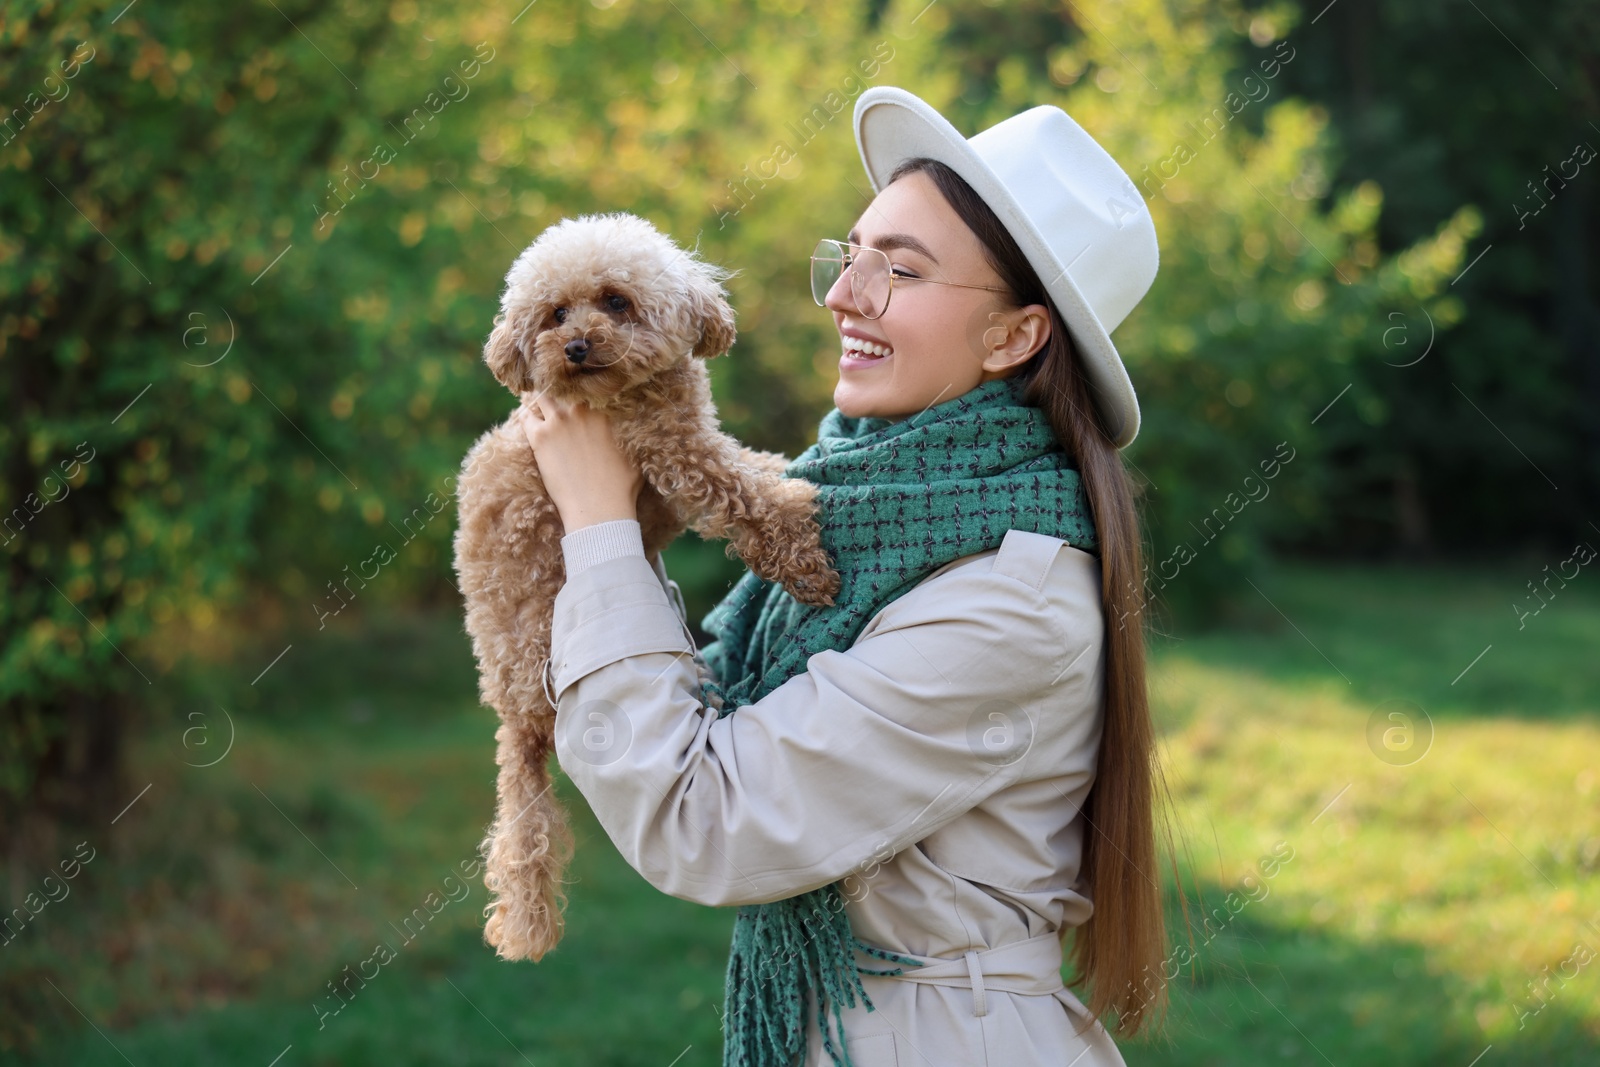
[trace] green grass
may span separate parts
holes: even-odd
[[[471,656],[457,618],[400,617],[283,639],[191,678],[190,693],[221,693],[238,730],[232,751],[209,769],[181,744],[189,703],[139,733],[132,790],[152,786],[118,823],[93,837],[98,857],[0,956],[0,1060],[44,1064],[272,1064],[382,1064],[651,1065],[720,1063],[718,1012],[732,914],[662,897],[621,861],[569,782],[560,782],[579,837],[565,941],[541,964],[503,964],[480,940],[481,880],[464,899],[444,903],[448,874],[470,857],[493,808],[493,714],[476,706]],[[1600,1061],[1600,957],[1566,981],[1553,976],[1578,945],[1600,953],[1600,598],[1577,581],[1521,630],[1509,606],[1527,575],[1288,566],[1260,585],[1258,624],[1158,640],[1150,674],[1177,811],[1183,879],[1214,909],[1276,844],[1294,854],[1226,926],[1196,930],[1197,960],[1177,983],[1165,1037],[1119,1042],[1132,1064],[1469,1064],[1490,1045],[1479,1067]],[[1367,738],[1373,712],[1421,708],[1433,727],[1426,755],[1403,766],[1379,760]],[[325,985],[383,941],[396,955],[320,1030],[315,1004],[332,1005]],[[433,892],[438,913],[405,941],[396,927]],[[37,884],[44,869],[7,872],[14,899]],[[295,646],[257,686],[245,684],[291,639]]]

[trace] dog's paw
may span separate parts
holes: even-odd
[[[826,552],[819,552],[807,569],[791,576],[784,584],[787,591],[799,602],[813,606],[832,606],[841,586],[841,578],[837,571],[833,569]]]

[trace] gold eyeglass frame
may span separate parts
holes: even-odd
[[[832,256],[818,256],[824,245],[834,246],[839,251],[839,260],[842,264],[839,278],[849,271],[857,254],[855,250],[880,256],[884,264],[884,271],[889,278],[889,291],[883,302],[883,306],[876,315],[868,315],[863,311],[863,317],[876,320],[885,313],[892,300],[896,276],[887,254],[881,250],[870,246],[855,245],[834,239],[823,238],[819,241],[810,258],[813,265],[819,260],[834,261]],[[933,283],[999,292],[1009,292],[1008,288],[954,282],[917,276],[898,280]],[[820,307],[826,307],[826,292],[820,300],[812,283],[812,294],[814,302]],[[851,292],[859,311],[860,302],[855,285],[852,279]],[[838,281],[836,277],[828,290]]]

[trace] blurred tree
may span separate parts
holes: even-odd
[[[246,713],[271,714],[248,677],[227,694],[189,693],[177,658],[226,634],[317,630],[411,599],[460,610],[449,573],[453,476],[470,442],[514,402],[480,365],[507,266],[548,224],[582,212],[632,210],[738,275],[729,283],[742,335],[729,356],[710,365],[726,428],[756,446],[794,453],[811,443],[837,377],[837,336],[808,293],[805,260],[819,235],[841,235],[871,199],[851,132],[854,101],[868,84],[901,84],[936,105],[969,135],[1035,103],[1058,103],[1107,146],[1145,192],[1162,239],[1162,270],[1150,294],[1116,335],[1145,407],[1145,427],[1128,457],[1146,483],[1153,589],[1174,605],[1223,612],[1274,541],[1361,525],[1343,448],[1403,454],[1379,432],[1401,386],[1396,324],[1454,326],[1468,308],[1452,287],[1482,214],[1450,196],[1397,226],[1380,214],[1388,186],[1362,178],[1338,187],[1331,111],[1289,93],[1327,21],[1298,28],[1296,7],[1171,0],[803,4],[556,0],[500,11],[426,11],[412,0],[239,10],[76,2],[13,4],[0,35],[0,291],[0,563],[0,823],[19,841],[22,811],[116,811],[133,794],[113,776],[123,723],[213,697]],[[681,575],[696,620],[739,568],[686,538]],[[295,671],[293,637],[265,652],[260,669]],[[1462,493],[1460,508],[1495,506]]]
[[[1201,619],[1262,606],[1244,578],[1260,572],[1271,541],[1308,528],[1336,529],[1345,519],[1324,505],[1325,486],[1339,475],[1325,460],[1340,436],[1327,433],[1330,422],[1368,418],[1382,398],[1361,369],[1384,358],[1395,311],[1448,326],[1461,317],[1462,304],[1444,291],[1478,222],[1472,209],[1455,212],[1384,257],[1376,239],[1383,190],[1370,181],[1333,196],[1329,181],[1335,144],[1326,110],[1288,94],[1286,73],[1302,61],[1295,8],[1157,0],[1057,5],[1035,1],[996,12],[983,3],[941,4],[928,18],[944,17],[963,46],[960,81],[948,99],[933,100],[961,129],[974,132],[1036,103],[1057,103],[1107,147],[1147,198],[1162,246],[1161,270],[1150,292],[1114,337],[1140,395],[1144,425],[1127,458],[1144,483],[1150,589],[1178,617]],[[1008,46],[996,23],[1025,27],[1030,48]]]
[[[15,103],[0,146],[0,380],[7,417],[0,426],[0,552],[6,575],[0,606],[0,820],[14,849],[51,822],[19,818],[22,811],[74,819],[124,805],[132,793],[115,773],[126,720],[175,695],[164,674],[230,610],[244,607],[242,625],[280,621],[284,605],[307,622],[357,599],[405,593],[397,582],[364,594],[377,540],[398,546],[402,568],[441,564],[450,526],[427,503],[456,461],[433,405],[455,388],[437,352],[471,337],[478,324],[455,311],[465,279],[458,229],[479,229],[476,213],[428,190],[427,142],[447,138],[452,156],[476,151],[465,92],[475,83],[461,64],[479,62],[477,85],[500,72],[473,49],[487,29],[468,20],[431,43],[416,31],[414,4],[366,5],[332,15],[294,8],[235,11],[80,3],[19,5],[0,26],[4,101]],[[441,234],[396,271],[395,260],[425,237],[419,202],[435,211]],[[387,140],[396,156],[374,174],[374,146]],[[371,388],[377,395],[355,419],[356,401]]]
[[[1480,210],[1484,225],[1450,287],[1466,312],[1456,329],[1440,328],[1428,357],[1420,361],[1431,327],[1414,309],[1390,323],[1413,342],[1361,367],[1361,384],[1371,399],[1360,422],[1329,420],[1339,472],[1327,488],[1329,507],[1349,520],[1338,529],[1309,527],[1296,533],[1295,543],[1337,553],[1387,550],[1485,552],[1520,546],[1568,549],[1573,535],[1592,537],[1593,502],[1600,494],[1600,278],[1594,263],[1600,237],[1596,192],[1600,149],[1600,7],[1578,0],[1531,7],[1495,0],[1480,0],[1469,10],[1452,3],[1347,0],[1327,10],[1284,80],[1287,89],[1324,104],[1339,134],[1340,150],[1327,177],[1336,190],[1375,181],[1385,191],[1387,207],[1376,236],[1381,250],[1403,249],[1468,203]],[[1315,18],[1326,0],[1308,0],[1302,11]]]

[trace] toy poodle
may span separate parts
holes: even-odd
[[[787,457],[748,449],[720,429],[704,361],[728,351],[735,339],[734,315],[720,283],[733,274],[687,253],[645,219],[625,212],[565,218],[542,233],[513,263],[483,358],[496,378],[523,402],[540,395],[579,400],[606,411],[618,444],[644,477],[637,511],[647,557],[657,554],[689,527],[706,538],[722,538],[753,574],[780,583],[803,604],[831,605],[840,585],[815,519],[815,485],[783,475]],[[480,436],[465,458],[458,483],[459,525],[454,542],[454,563],[480,679],[480,698],[499,715],[497,809],[485,839],[486,941],[504,959],[540,958],[561,939],[562,877],[573,842],[548,771],[556,715],[544,685],[555,597],[565,581],[560,515],[543,487],[532,448],[514,417]]]

